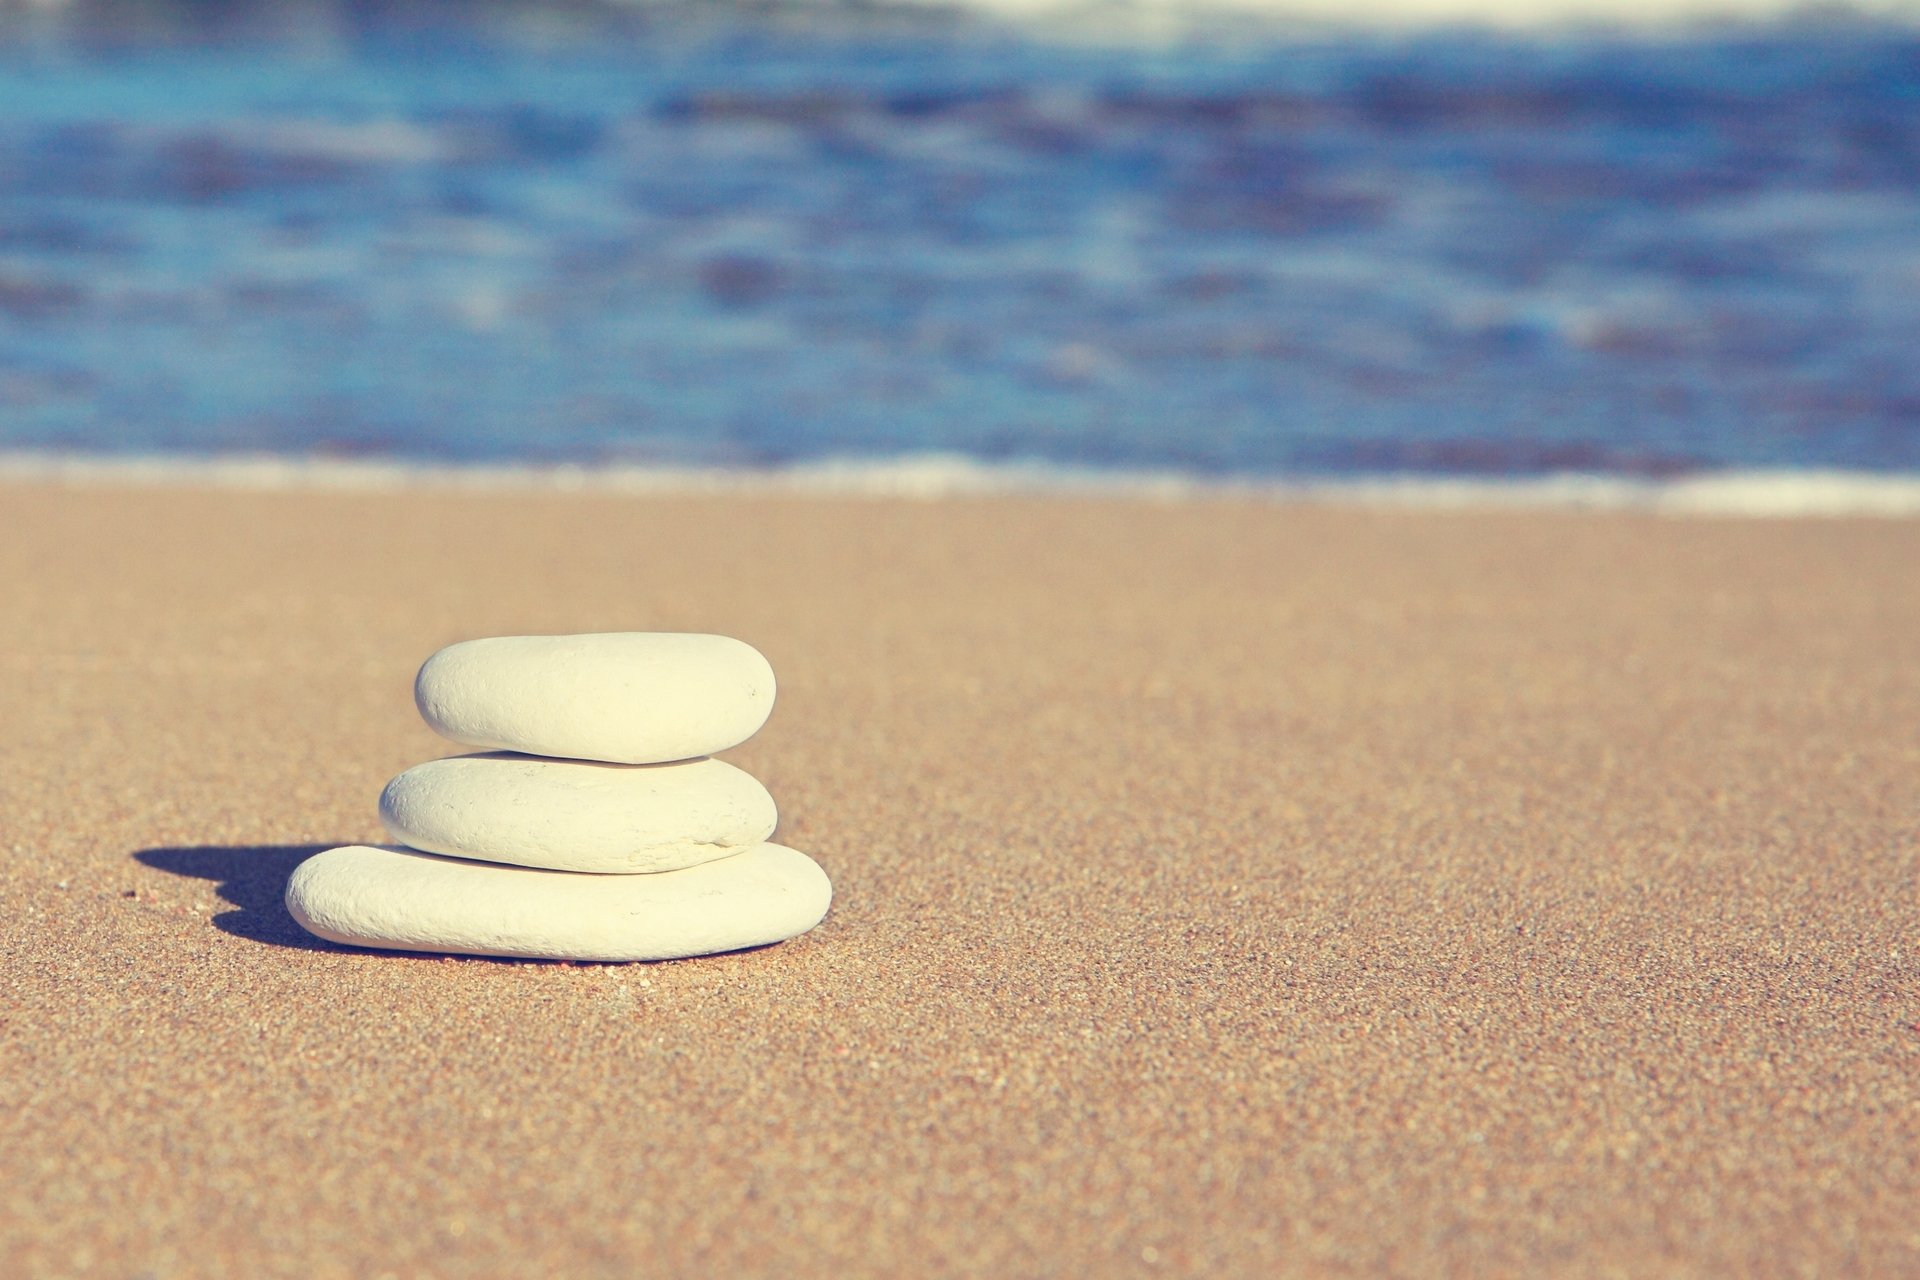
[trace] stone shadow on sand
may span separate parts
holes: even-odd
[[[140,850],[131,856],[141,864],[176,875],[219,881],[217,895],[239,909],[216,914],[210,922],[221,931],[257,942],[305,950],[348,950],[310,935],[294,921],[284,904],[285,887],[295,866],[332,845],[306,845],[216,846],[161,847]]]
[[[176,875],[218,881],[217,895],[238,909],[214,915],[210,923],[224,933],[265,944],[304,950],[356,953],[425,960],[459,959],[463,961],[510,965],[555,963],[541,959],[363,948],[331,942],[309,934],[294,921],[283,900],[291,873],[302,862],[336,844],[154,847],[130,855],[141,864]],[[716,955],[748,955],[782,945],[777,943],[746,947]]]

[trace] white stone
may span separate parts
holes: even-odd
[[[657,765],[618,765],[501,753],[436,759],[406,770],[388,783],[379,800],[380,816],[392,838],[419,851],[564,871],[625,874],[664,872],[711,861],[764,841],[774,832],[778,817],[773,799],[757,780],[734,766],[709,758]]]
[[[686,633],[609,633],[580,635],[499,637],[460,642],[435,653],[421,668],[415,682],[415,702],[428,725],[451,740],[479,747],[548,756],[633,764],[686,760],[724,750],[749,738],[767,719],[775,698],[775,680],[767,660],[749,644],[723,636]]]
[[[458,860],[418,851],[349,845],[317,854],[296,868],[287,887],[286,904],[296,921],[320,938],[350,945],[412,951],[595,961],[657,960],[715,953],[778,942],[807,931],[825,915],[833,892],[825,873],[807,855],[771,842],[698,866],[651,875],[593,876]]]

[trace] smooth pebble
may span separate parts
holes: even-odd
[[[725,750],[751,737],[765,722],[774,703],[775,681],[769,662],[749,644],[717,634],[636,633],[495,637],[457,643],[437,652],[419,669],[414,695],[421,715],[435,731],[461,744],[544,756],[633,764],[686,760]]]
[[[364,846],[340,847],[318,854],[295,868],[286,892],[286,906],[303,928],[322,938],[349,945],[410,951],[593,961],[661,960],[722,952],[783,941],[811,929],[826,913],[833,893],[827,876],[811,857],[769,842],[717,861],[654,875],[592,876],[465,861],[409,850]]]
[[[658,873],[709,862],[765,841],[774,831],[778,816],[773,798],[755,778],[734,766],[709,758],[657,765],[618,765],[500,753],[447,758],[416,765],[390,780],[379,799],[380,816],[392,838],[417,850],[531,867],[590,873]]]

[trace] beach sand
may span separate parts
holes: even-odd
[[[1625,514],[1429,514],[1220,501],[268,493],[0,486],[0,1255],[10,1276],[1053,1275],[1915,1275],[1920,1264],[1920,522],[1680,520]],[[718,630],[760,646],[782,680],[771,723],[729,759],[764,779],[783,808],[780,839],[815,855],[838,888],[828,920],[801,940],[748,953],[660,965],[582,966],[377,954],[308,940],[279,904],[289,868],[321,846],[380,839],[374,798],[391,773],[456,748],[430,735],[410,705],[411,674],[438,645],[481,634],[605,629]]]

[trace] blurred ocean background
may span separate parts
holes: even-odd
[[[944,457],[964,466],[1216,478],[1601,476],[1656,482],[1734,471],[1920,473],[1920,9],[1793,11],[1415,0],[1350,21],[1329,3],[1266,14],[1251,5],[707,5],[51,4],[0,0],[0,455],[187,459],[255,455],[422,464],[765,469]]]

